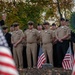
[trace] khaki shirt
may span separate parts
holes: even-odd
[[[53,30],[52,29],[53,35],[53,42],[55,42],[56,38],[55,34],[56,30],[57,29]]]
[[[67,26],[68,30],[69,30],[70,34],[67,39],[67,40],[71,39],[71,30],[69,26]]]
[[[25,39],[26,37],[26,42],[29,43],[37,43],[37,38],[38,40],[39,35],[38,31],[35,29],[29,30],[31,29],[27,29],[24,33]]]
[[[51,31],[53,32],[53,36],[55,39],[55,35],[56,29]]]
[[[11,41],[15,43],[20,40],[20,39],[24,37],[23,31],[19,29],[18,31],[13,31],[11,38]],[[21,41],[21,43],[22,43],[22,42]]]
[[[70,29],[66,26],[62,26],[58,28],[55,33],[56,36],[61,39],[63,37],[68,34],[70,34]],[[65,40],[66,40],[66,39],[65,38]]]
[[[42,43],[44,44],[52,42],[53,37],[53,33],[52,30],[48,29],[47,30],[43,30],[40,35],[41,40],[42,38]]]

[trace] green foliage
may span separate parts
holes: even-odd
[[[38,6],[25,3],[21,2],[19,3],[17,3],[16,6],[11,8],[11,6],[8,6],[7,8],[9,11],[7,14],[6,24],[10,26],[13,22],[19,22],[20,24],[20,26],[22,29],[27,28],[27,22],[31,20],[32,22],[33,20],[35,24],[39,23],[41,20],[41,19],[40,15],[43,10],[41,6]]]
[[[75,33],[75,13],[74,11],[71,15],[70,22],[70,26],[71,30]]]
[[[6,21],[5,21],[8,26],[9,26],[14,22],[19,22],[20,24],[20,26],[22,29],[27,28],[27,22],[30,20],[34,21],[36,27],[37,23],[41,23],[43,18],[44,21],[43,17],[47,20],[50,18],[55,17],[58,19],[59,19],[59,16],[57,14],[58,10],[57,3],[53,2],[53,0],[26,0],[25,3],[21,0],[19,0],[18,1],[19,1],[20,2],[16,2],[17,0],[12,0],[14,1],[14,2],[12,2],[8,3],[10,2],[4,2],[1,0],[0,3],[0,10],[1,14],[0,12],[1,15],[4,10],[7,14],[7,16]],[[66,11],[66,8],[69,12],[73,6],[74,5],[70,3],[72,3],[72,0],[66,0],[66,2],[63,1],[65,0],[59,0],[60,8],[61,10],[65,9]],[[43,12],[47,13],[44,15],[46,16],[42,16],[42,14]],[[66,14],[68,17],[67,11]],[[1,20],[1,16],[0,14],[0,18]],[[64,12],[62,11],[61,11],[62,13]]]

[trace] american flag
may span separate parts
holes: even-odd
[[[64,69],[68,70],[72,70],[73,68],[73,56],[70,45],[68,49],[68,50],[62,62],[62,65]]]
[[[44,53],[41,47],[40,48],[38,58],[37,68],[42,68],[42,65],[46,63],[46,58]]]
[[[19,75],[17,70],[15,66],[15,64],[12,57],[11,53],[8,47],[8,45],[6,41],[4,36],[3,35],[1,28],[0,29],[0,75]]]

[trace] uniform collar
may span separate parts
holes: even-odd
[[[66,26],[61,26],[61,28],[64,28]]]

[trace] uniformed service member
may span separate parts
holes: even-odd
[[[53,61],[54,67],[57,67],[57,59],[56,50],[57,40],[55,36],[55,32],[57,28],[55,23],[53,23],[51,27],[51,29],[53,33]]]
[[[53,53],[52,44],[53,34],[51,30],[50,31],[49,23],[48,22],[44,22],[43,25],[44,29],[45,30],[41,31],[40,37],[42,41],[43,45],[42,47],[46,57],[46,63],[47,61],[47,56],[50,64],[51,63],[53,66]]]
[[[37,58],[38,58],[40,47],[42,43],[40,39],[40,37],[37,41]],[[37,28],[38,32],[39,36],[42,30],[42,25],[40,24],[38,24]]]
[[[68,26],[69,28],[70,23],[68,19],[65,20],[66,26]]]
[[[14,25],[11,25],[10,28],[10,32],[9,32],[12,36],[12,34],[14,30]]]
[[[3,32],[4,35],[10,49],[11,49],[11,35],[8,31],[8,27],[7,26],[3,26],[2,28]],[[12,52],[12,51],[11,50],[11,52]]]
[[[33,24],[34,26],[34,22],[33,21],[29,21],[28,24],[28,28],[24,33],[27,44],[26,46],[26,50],[27,58],[28,68],[31,68],[32,67],[32,63],[31,56],[33,60],[33,67],[35,68],[37,64],[37,41],[38,35],[39,35],[37,30],[35,28],[34,30]]]
[[[71,31],[70,26],[69,28],[70,23],[68,19],[66,19],[65,22],[65,24],[70,32],[70,34],[68,38],[67,36],[66,43],[68,44],[67,48],[67,50],[70,44],[71,46]]]
[[[65,20],[65,25],[67,26],[70,31],[71,31],[70,26],[69,28],[70,23],[68,19]],[[71,37],[71,35],[66,39],[70,41]]]
[[[66,41],[69,36],[70,36],[70,32],[69,28],[65,25],[65,19],[63,18],[60,19],[61,26],[57,29],[55,35],[56,33],[56,39],[58,40],[57,43],[57,48],[56,46],[57,50],[56,55],[57,53],[57,58],[58,64],[57,62],[57,67],[62,67],[62,60],[63,60],[68,48],[68,46],[67,41]]]
[[[73,50],[74,45],[73,47],[73,39],[74,41],[73,37],[74,39],[73,34],[74,34],[71,30],[69,26],[70,26],[70,23],[68,19],[66,19],[65,23],[67,27],[68,27],[71,32],[71,35],[67,38],[67,42],[68,46],[71,45],[71,49],[73,54],[74,54],[74,51],[73,51],[75,48]]]
[[[14,30],[14,25],[12,25],[11,24],[9,34],[10,32],[11,36]],[[12,56],[13,54],[13,44],[11,42],[11,46]]]
[[[17,68],[19,68],[19,70],[22,70],[23,66],[23,60],[22,51],[23,49],[22,40],[24,36],[23,32],[20,28],[19,30],[19,24],[18,23],[14,23],[14,29],[15,29],[12,34],[11,40],[13,45],[13,55]]]

